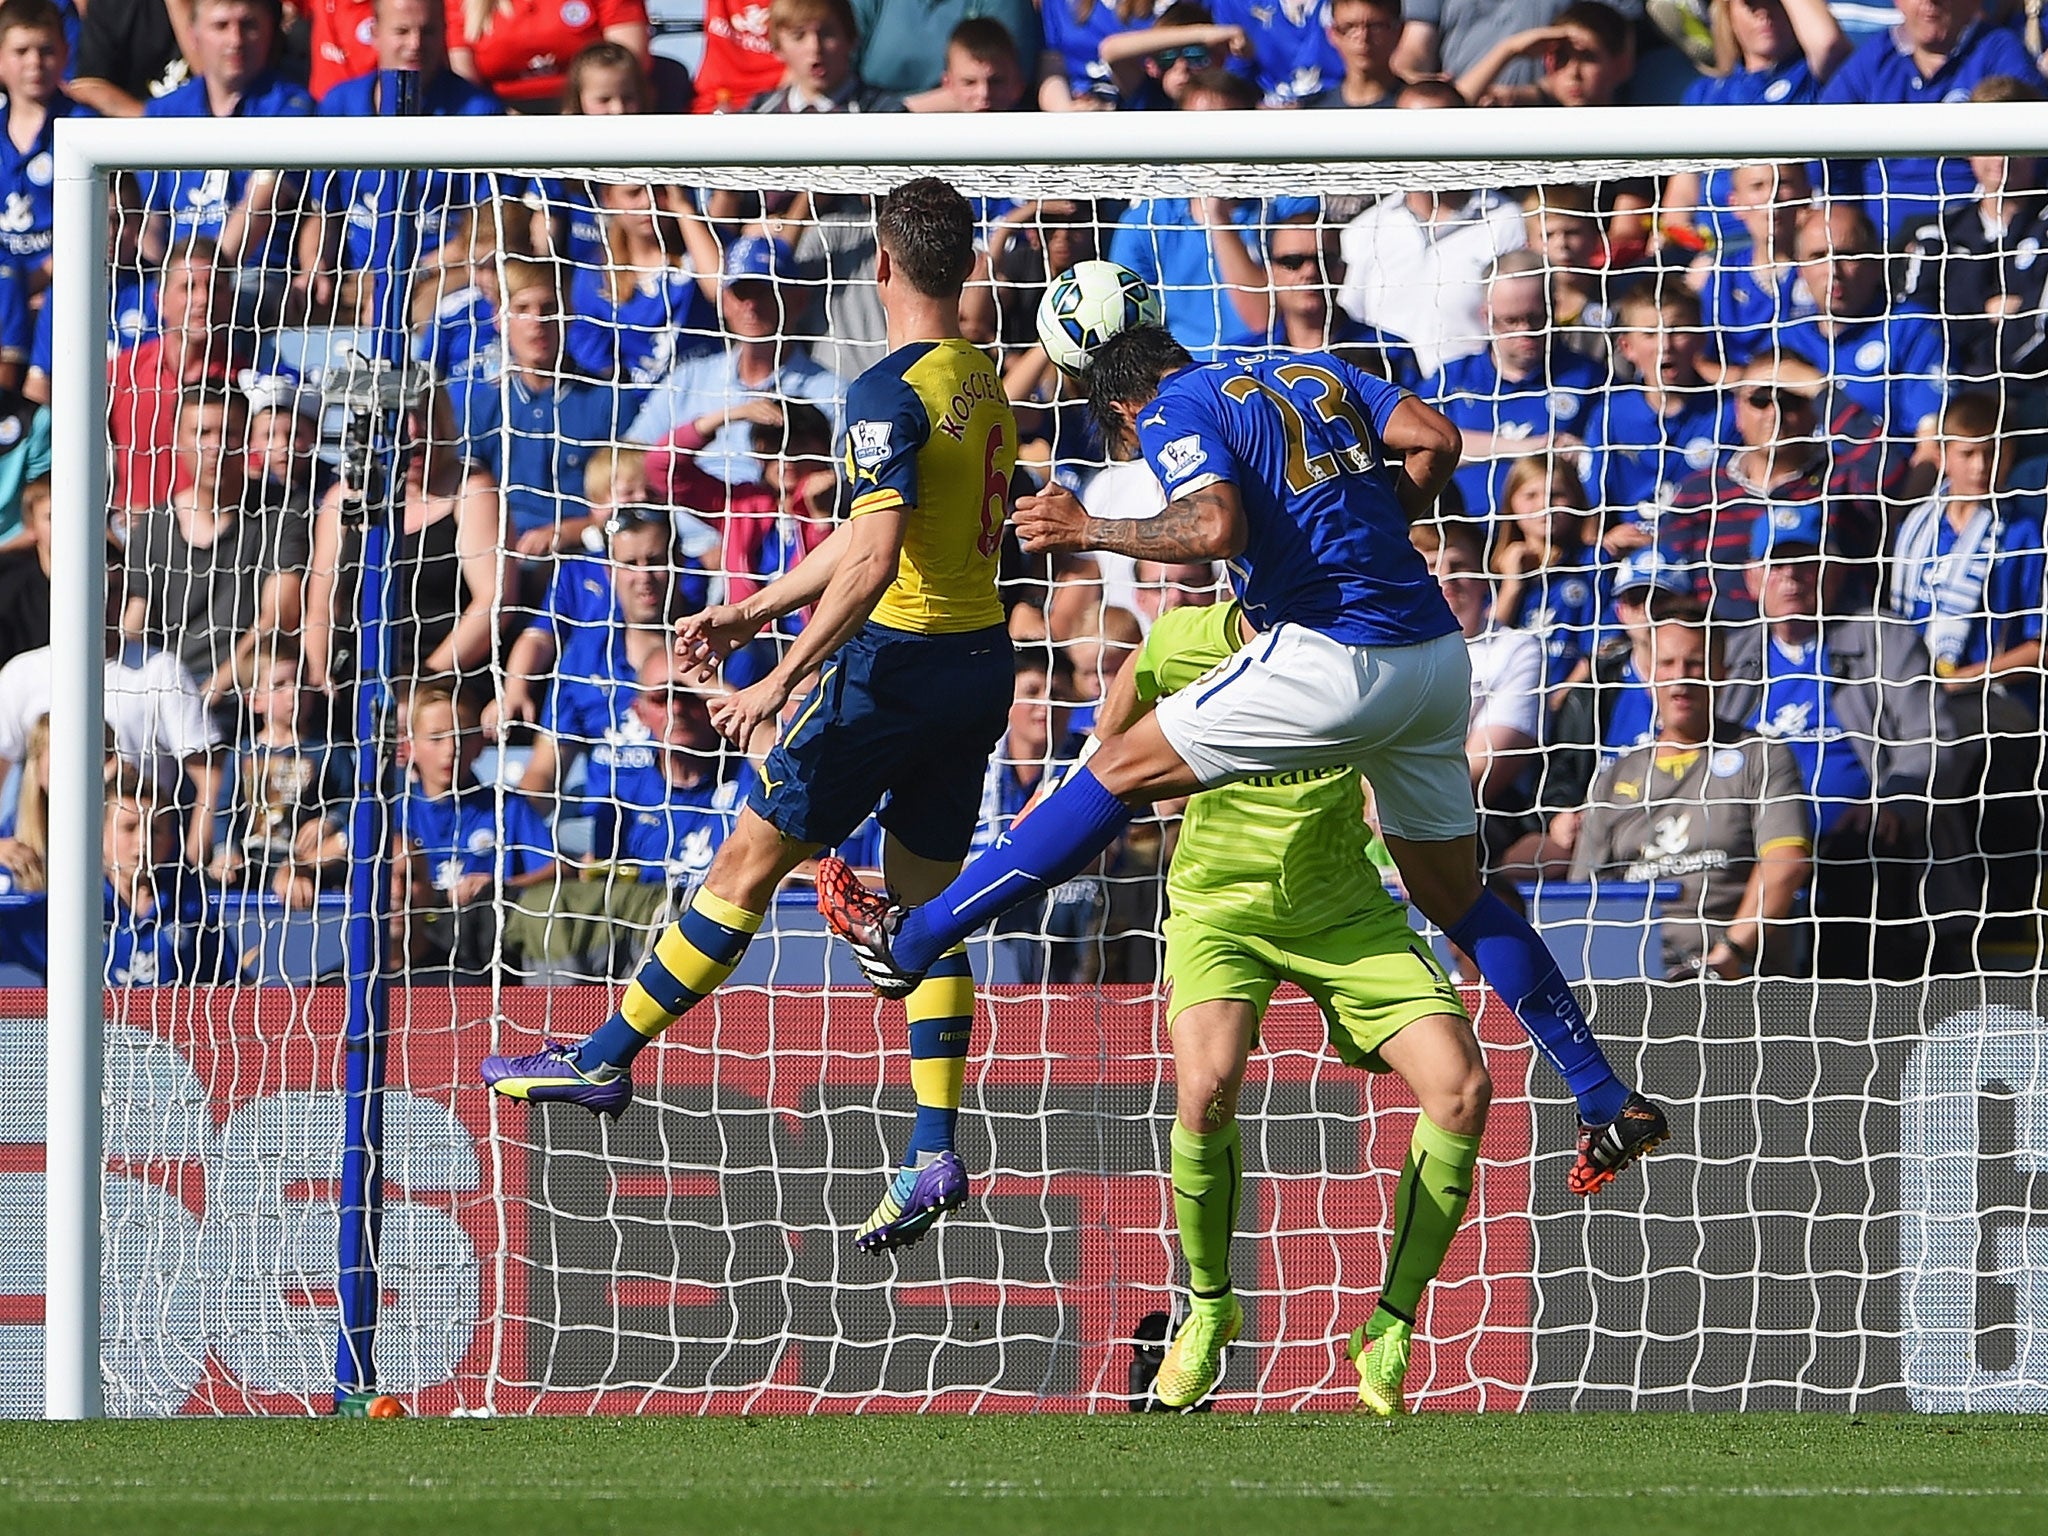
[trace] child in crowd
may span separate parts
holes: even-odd
[[[1700,365],[1703,340],[1701,301],[1691,288],[1671,278],[1634,287],[1620,301],[1617,349],[1642,382],[1610,388],[1592,409],[1585,434],[1590,463],[1589,483],[1596,503],[1606,513],[1609,524],[1602,543],[1609,554],[1619,556],[1653,542],[1655,514],[1686,476],[1713,467],[1738,445],[1732,398],[1705,382]]]
[[[233,957],[220,932],[209,922],[199,876],[179,859],[178,813],[146,775],[124,765],[108,786],[103,823],[103,864],[107,932],[105,956],[106,980],[114,987],[216,983],[233,979]]]
[[[1587,495],[1580,478],[1568,462],[1540,454],[1515,461],[1506,478],[1503,500],[1506,515],[1490,563],[1500,580],[1493,603],[1497,622],[1534,634],[1545,647],[1544,685],[1557,700],[1563,687],[1587,677],[1604,600],[1597,551],[1589,537],[1591,521]]]
[[[92,116],[88,110],[73,104],[61,87],[68,55],[62,16],[50,0],[8,0],[0,6],[0,89],[4,89],[5,139],[0,145],[0,203],[7,211],[0,223],[0,257],[20,265],[32,292],[40,292],[49,282],[54,206],[53,146],[55,120],[68,115]]]
[[[830,419],[817,407],[798,401],[751,400],[713,412],[679,426],[651,457],[651,479],[674,506],[721,530],[716,564],[724,577],[723,603],[740,603],[791,569],[832,530],[841,498]],[[694,459],[728,424],[747,422],[753,455],[762,466],[762,481],[729,485],[701,469]],[[792,614],[726,663],[725,678],[734,687],[744,687],[774,665],[777,644],[801,632],[804,614]]]
[[[1180,0],[1160,13],[1151,28],[1112,33],[1100,42],[1098,55],[1113,77],[1123,107],[1128,110],[1178,110],[1195,76],[1228,58],[1246,56],[1250,45],[1242,28],[1216,24],[1208,8],[1191,0]]]
[[[265,640],[251,663],[252,675],[242,695],[249,730],[234,756],[232,794],[223,818],[223,840],[209,874],[220,883],[270,890],[290,907],[309,907],[318,892],[321,844],[330,820],[341,825],[350,791],[347,758],[307,732],[308,698],[301,686],[302,659],[298,644],[287,635]]]
[[[905,109],[915,112],[1007,112],[1017,110],[1024,97],[1025,81],[1015,42],[1002,22],[990,16],[971,16],[956,25],[949,37],[942,78],[934,89],[905,98]]]
[[[1550,323],[1558,339],[1573,350],[1605,363],[1610,361],[1609,331],[1614,317],[1612,298],[1616,280],[1609,270],[1609,254],[1592,188],[1582,186],[1562,185],[1532,189],[1522,203],[1528,248],[1543,254],[1549,277]]]
[[[2006,727],[2032,731],[2039,710],[2044,601],[2048,601],[2048,563],[2038,493],[2020,498],[2010,490],[2011,446],[2002,433],[2000,400],[1986,393],[1954,396],[1942,411],[1939,433],[1940,480],[1931,496],[1908,514],[1900,525],[1892,560],[1890,594],[1891,610],[1920,627],[1936,674],[1954,692],[1988,689],[2000,704],[2019,704],[2019,711],[1991,707],[1987,713]]]
[[[650,110],[648,81],[639,60],[630,49],[614,41],[603,41],[586,46],[572,58],[565,79],[561,108],[562,115],[642,115]]]
[[[411,689],[400,710],[399,759],[407,774],[404,794],[397,804],[393,868],[392,961],[400,971],[446,971],[464,979],[480,979],[488,972],[495,936],[494,899],[554,879],[557,858],[551,830],[536,810],[517,794],[500,795],[477,781],[474,770],[484,744],[474,706],[446,686],[424,685]]]
[[[515,550],[529,561],[582,546],[585,530],[595,524],[579,494],[585,464],[600,445],[623,438],[626,421],[619,392],[610,382],[578,375],[565,357],[563,304],[550,263],[508,258],[502,264],[502,325],[508,377],[502,387],[472,383],[458,390],[464,454],[487,468],[502,488]]]
[[[1458,78],[1455,85],[1465,100],[1487,106],[1614,106],[1632,76],[1636,61],[1631,23],[1612,7],[1597,0],[1579,0],[1561,10],[1550,25],[1519,32],[1501,40],[1490,52]],[[1543,72],[1539,83],[1526,86],[1498,86],[1495,81],[1511,62],[1524,56],[1540,59]]]

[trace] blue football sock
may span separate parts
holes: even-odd
[[[1577,1102],[1582,1121],[1604,1125],[1618,1117],[1630,1091],[1617,1078],[1593,1036],[1590,1026],[1546,945],[1532,927],[1491,891],[1484,891],[1469,912],[1447,931],[1447,936],[1474,961],[1486,981],[1511,1008],[1540,1051],[1563,1078]]]
[[[899,965],[913,972],[926,972],[941,955],[1003,911],[1074,877],[1117,836],[1130,819],[1130,809],[1103,787],[1088,767],[1081,767],[1069,777],[1005,838],[974,859],[937,898],[910,911],[890,948]]]

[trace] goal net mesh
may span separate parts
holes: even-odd
[[[1101,865],[973,943],[981,995],[962,1126],[975,1196],[924,1245],[891,1261],[850,1246],[901,1152],[911,1113],[901,1009],[873,1001],[793,880],[731,983],[644,1055],[621,1122],[491,1101],[476,1061],[593,1029],[729,831],[757,771],[662,660],[668,625],[785,572],[846,513],[839,450],[847,385],[888,351],[875,278],[874,197],[918,166],[119,174],[108,251],[56,280],[107,285],[110,506],[53,510],[107,521],[111,579],[105,1371],[110,1412],[306,1412],[334,1388],[349,874],[388,862],[392,999],[383,1134],[378,1377],[425,1412],[1123,1408],[1137,1341],[1182,1285],[1163,1168],[1175,1093],[1161,1012],[1163,881],[1178,815],[1143,816]],[[1099,255],[1135,268],[1197,357],[1322,346],[1420,393],[1465,431],[1467,460],[1424,538],[1470,635],[1476,675],[1471,759],[1490,877],[1550,938],[1620,1072],[1676,1106],[1674,1146],[1589,1206],[1561,1193],[1576,1126],[1568,1097],[1497,1001],[1470,990],[1495,1085],[1472,1213],[1423,1312],[1410,1391],[1418,1406],[2048,1407],[2048,1301],[2041,1295],[2042,1021],[2029,979],[2038,954],[2044,295],[2030,160],[1827,165],[1601,161],[953,167],[981,228],[962,324],[997,356],[1021,422],[1017,493],[1057,480],[1103,516],[1149,516],[1161,494],[1145,464],[1117,459],[1033,341],[1048,273]],[[1310,1002],[1287,992],[1269,1013],[1242,1099],[1248,1181],[1235,1262],[1250,1321],[1217,1400],[1223,1409],[1341,1408],[1352,1396],[1341,1345],[1377,1293],[1414,1103],[1397,1080],[1342,1067]],[[1073,757],[1104,688],[1164,609],[1228,595],[1220,570],[1008,552],[1002,570],[1019,683],[977,840],[996,838],[1046,772]],[[39,1106],[0,1108],[0,1209],[40,1231]],[[0,678],[27,837],[40,799],[31,647]],[[365,630],[365,466],[380,455],[391,491],[384,626]],[[36,1314],[0,1320],[6,1412],[40,1404]],[[404,354],[402,434],[348,397],[349,360]],[[1724,725],[1685,734],[1657,694],[1703,650]],[[23,994],[0,1026],[0,1054],[36,1070],[41,1014]],[[398,230],[404,336],[378,329],[376,261]],[[1930,186],[1959,207],[2012,185],[2011,220],[1944,223]],[[37,1244],[0,1261],[0,1306],[41,1286]],[[735,657],[727,685],[764,676],[800,618]],[[52,366],[27,283],[21,325],[30,389]],[[844,851],[875,868],[872,821]]]

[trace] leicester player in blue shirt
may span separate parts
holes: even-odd
[[[1365,773],[1410,900],[1460,947],[1523,1022],[1578,1099],[1582,1130],[1570,1187],[1589,1195],[1669,1134],[1661,1111],[1617,1080],[1543,940],[1479,881],[1474,803],[1465,751],[1471,681],[1464,643],[1443,595],[1409,540],[1409,521],[1431,509],[1457,463],[1461,436],[1448,420],[1413,396],[1325,353],[1253,354],[1202,367],[1164,330],[1139,326],[1104,343],[1087,373],[1090,403],[1106,433],[1135,441],[1163,484],[1169,505],[1149,520],[1097,520],[1060,488],[1019,502],[1018,534],[1029,553],[1107,548],[1142,560],[1226,559],[1254,637],[1241,652],[1102,749],[1003,842],[976,859],[935,901],[907,910],[866,887],[838,860],[820,864],[820,907],[885,995],[902,994],[938,957],[999,912],[1073,876],[1145,805],[1255,776],[1350,764]]]
[[[852,385],[846,412],[851,515],[791,571],[740,603],[712,608],[677,625],[683,670],[703,678],[773,621],[810,606],[812,616],[765,678],[712,704],[713,723],[736,743],[778,716],[806,678],[818,678],[762,767],[759,782],[679,922],[663,933],[612,1017],[582,1044],[483,1062],[483,1076],[501,1095],[619,1115],[633,1096],[628,1067],[638,1052],[729,977],[785,876],[824,847],[842,844],[879,804],[888,882],[914,899],[936,894],[957,871],[975,831],[986,762],[1007,721],[1014,668],[996,583],[1017,427],[993,364],[959,334],[959,295],[976,256],[972,207],[947,183],[923,177],[892,190],[878,206],[878,279],[891,351]],[[952,1145],[975,1001],[963,934],[934,951],[905,998],[917,1115],[904,1163],[856,1241],[869,1250],[912,1243],[966,1196],[966,1176]]]

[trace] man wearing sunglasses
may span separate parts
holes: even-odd
[[[1317,210],[1282,219],[1268,235],[1266,271],[1272,297],[1267,344],[1299,351],[1327,350],[1379,377],[1414,391],[1422,377],[1413,350],[1399,339],[1353,318],[1336,305],[1334,294],[1346,275],[1335,228]]]
[[[1725,463],[1699,472],[1682,481],[1656,520],[1657,544],[1664,555],[1690,571],[1696,595],[1717,622],[1754,619],[1758,605],[1746,582],[1756,525],[1774,512],[1817,505],[1831,544],[1852,565],[1845,578],[1850,601],[1868,600],[1883,527],[1882,438],[1839,435],[1828,425],[1822,375],[1802,358],[1767,351],[1731,374],[1737,434],[1743,446]]]

